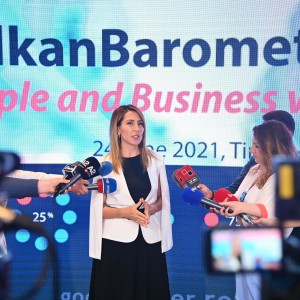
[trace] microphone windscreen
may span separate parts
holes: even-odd
[[[111,162],[107,161],[103,161],[100,165],[100,167],[98,171],[100,176],[105,176],[111,173],[113,169],[113,166]]]
[[[93,157],[90,157],[86,158],[82,163],[81,161],[81,165],[85,168],[91,166],[92,166],[96,169],[98,170],[101,166],[100,163],[97,158],[96,158],[92,156]]]
[[[223,188],[216,190],[214,194],[214,198],[218,203],[226,201],[239,201],[232,193],[224,188]]]
[[[100,162],[94,157],[90,157],[86,159],[79,165],[77,166],[76,171],[78,170],[77,174],[81,174],[81,177],[86,180],[87,180],[99,175],[99,170],[101,167]]]
[[[117,187],[117,183],[115,179],[111,178],[103,178],[102,181],[102,192],[99,189],[99,184],[98,187],[98,192],[99,192],[106,194],[112,193],[116,191]],[[100,179],[98,182],[99,183]]]
[[[200,206],[201,202],[201,199],[204,198],[204,194],[202,192],[195,188],[191,188],[187,187],[186,189],[185,187],[181,193],[181,197],[183,201],[191,205],[198,206]]]

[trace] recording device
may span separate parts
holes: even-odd
[[[10,152],[0,152],[0,179],[20,167],[20,158],[17,154]]]
[[[76,167],[73,171],[76,175],[73,176],[67,184],[59,184],[56,189],[53,196],[56,197],[61,194],[67,189],[77,182],[79,179],[83,179],[87,180],[97,176],[99,175],[104,176],[108,175],[111,171],[112,171],[113,167],[111,163],[107,161],[105,161],[101,163],[94,157],[90,157],[88,158],[78,165]]]
[[[27,229],[46,238],[48,246],[45,251],[45,258],[43,264],[39,273],[32,285],[22,293],[18,299],[31,299],[35,296],[42,286],[47,276],[51,263],[53,271],[53,276],[56,280],[53,280],[53,293],[56,299],[58,299],[60,295],[59,280],[60,275],[58,271],[58,263],[56,260],[56,253],[53,241],[48,234],[45,228],[39,223],[35,222],[28,217],[16,214],[11,210],[0,206],[0,231],[8,231],[18,229]],[[0,259],[0,299],[11,299],[9,285],[9,270],[11,258],[9,252],[4,251]],[[0,152],[0,181],[7,175],[20,167],[20,157],[14,153],[4,152]]]
[[[262,290],[262,299],[299,299],[300,295],[299,291],[300,279],[300,239],[297,233],[291,235],[287,238],[284,238],[283,234],[286,229],[282,227],[288,224],[300,224],[300,159],[288,157],[278,156],[273,159],[273,169],[275,173],[275,214],[281,225],[271,227],[251,226],[245,227],[239,226],[235,226],[223,228],[217,227],[209,229],[205,234],[207,247],[205,250],[207,270],[213,273],[228,273],[262,271],[262,275],[264,288]],[[214,198],[218,197],[217,191]],[[300,228],[295,227],[294,231]],[[228,201],[232,201],[231,197]]]
[[[214,192],[214,198],[218,203],[222,202],[231,201],[235,201],[239,202],[239,201],[234,195],[224,188],[222,188]],[[239,214],[239,215],[244,221],[250,225],[253,225],[252,218],[252,217],[244,213]],[[229,213],[231,213],[230,210]]]
[[[212,273],[225,273],[248,272],[268,271],[273,272],[284,271],[284,257],[283,230],[278,227],[234,227],[217,227],[209,229],[206,233],[206,266],[207,270]]]
[[[181,199],[182,197],[183,201],[191,205],[197,206],[202,205],[206,207],[207,209],[214,208],[218,209],[219,210],[224,207],[226,208],[226,207],[221,205],[217,202],[216,201],[205,198],[203,193],[199,190],[195,188],[184,188],[181,194]],[[230,210],[228,211],[231,213],[234,211]]]
[[[87,189],[90,190],[97,190],[99,193],[108,194],[115,192],[117,188],[117,184],[115,179],[111,178],[102,178],[98,180],[97,183],[94,183],[87,185]]]
[[[53,270],[55,280],[53,280],[53,292],[55,296],[55,300],[59,298],[60,292],[58,280],[60,275],[58,272],[58,263],[56,260],[56,252],[53,240],[48,234],[45,228],[39,223],[32,220],[27,216],[18,215],[11,210],[0,206],[0,231],[7,231],[19,229],[27,229],[46,238],[48,246],[45,251],[45,257],[40,271],[33,284],[26,289],[18,299],[32,299],[39,291],[45,281],[51,265]],[[9,269],[11,260],[9,251],[0,258],[0,276],[1,280],[0,285],[0,299],[13,299],[10,297],[9,280]]]
[[[275,183],[275,192],[276,196],[275,203],[275,214],[278,219],[282,221],[293,220],[300,220],[300,159],[293,158],[289,157],[278,156],[273,159],[273,166],[276,176]]]
[[[186,165],[178,169],[173,172],[172,177],[175,183],[182,189],[187,188],[185,187],[190,187],[192,188],[197,186],[201,183],[200,179],[197,175],[196,173],[190,165]]]
[[[77,166],[81,164],[81,162],[77,161],[77,162],[69,164],[66,165],[62,170],[63,175],[65,179],[70,179],[74,176],[76,175],[76,170]]]

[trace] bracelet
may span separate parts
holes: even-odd
[[[259,209],[261,213],[261,217],[264,218],[268,218],[268,212],[266,208],[263,204],[256,204]]]
[[[210,200],[213,200],[214,196],[214,192],[215,191],[211,190],[212,194],[212,198],[211,196]]]

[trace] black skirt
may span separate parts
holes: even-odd
[[[141,230],[139,230],[138,238],[133,242],[125,243],[104,239],[102,241],[102,253],[101,260],[93,259],[90,285],[89,300],[170,300],[170,294],[165,253],[161,253],[161,242],[150,244],[146,243],[142,235]]]

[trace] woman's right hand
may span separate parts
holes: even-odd
[[[213,191],[207,187],[207,186],[203,184],[199,184],[197,187],[197,189],[198,189],[204,194],[205,198],[210,199],[214,198],[213,197]]]
[[[138,207],[143,203],[141,199],[139,202],[134,205],[129,207],[123,208],[123,217],[131,220],[142,226],[147,227],[147,226],[149,222],[149,217],[147,216],[143,213],[138,210]]]

